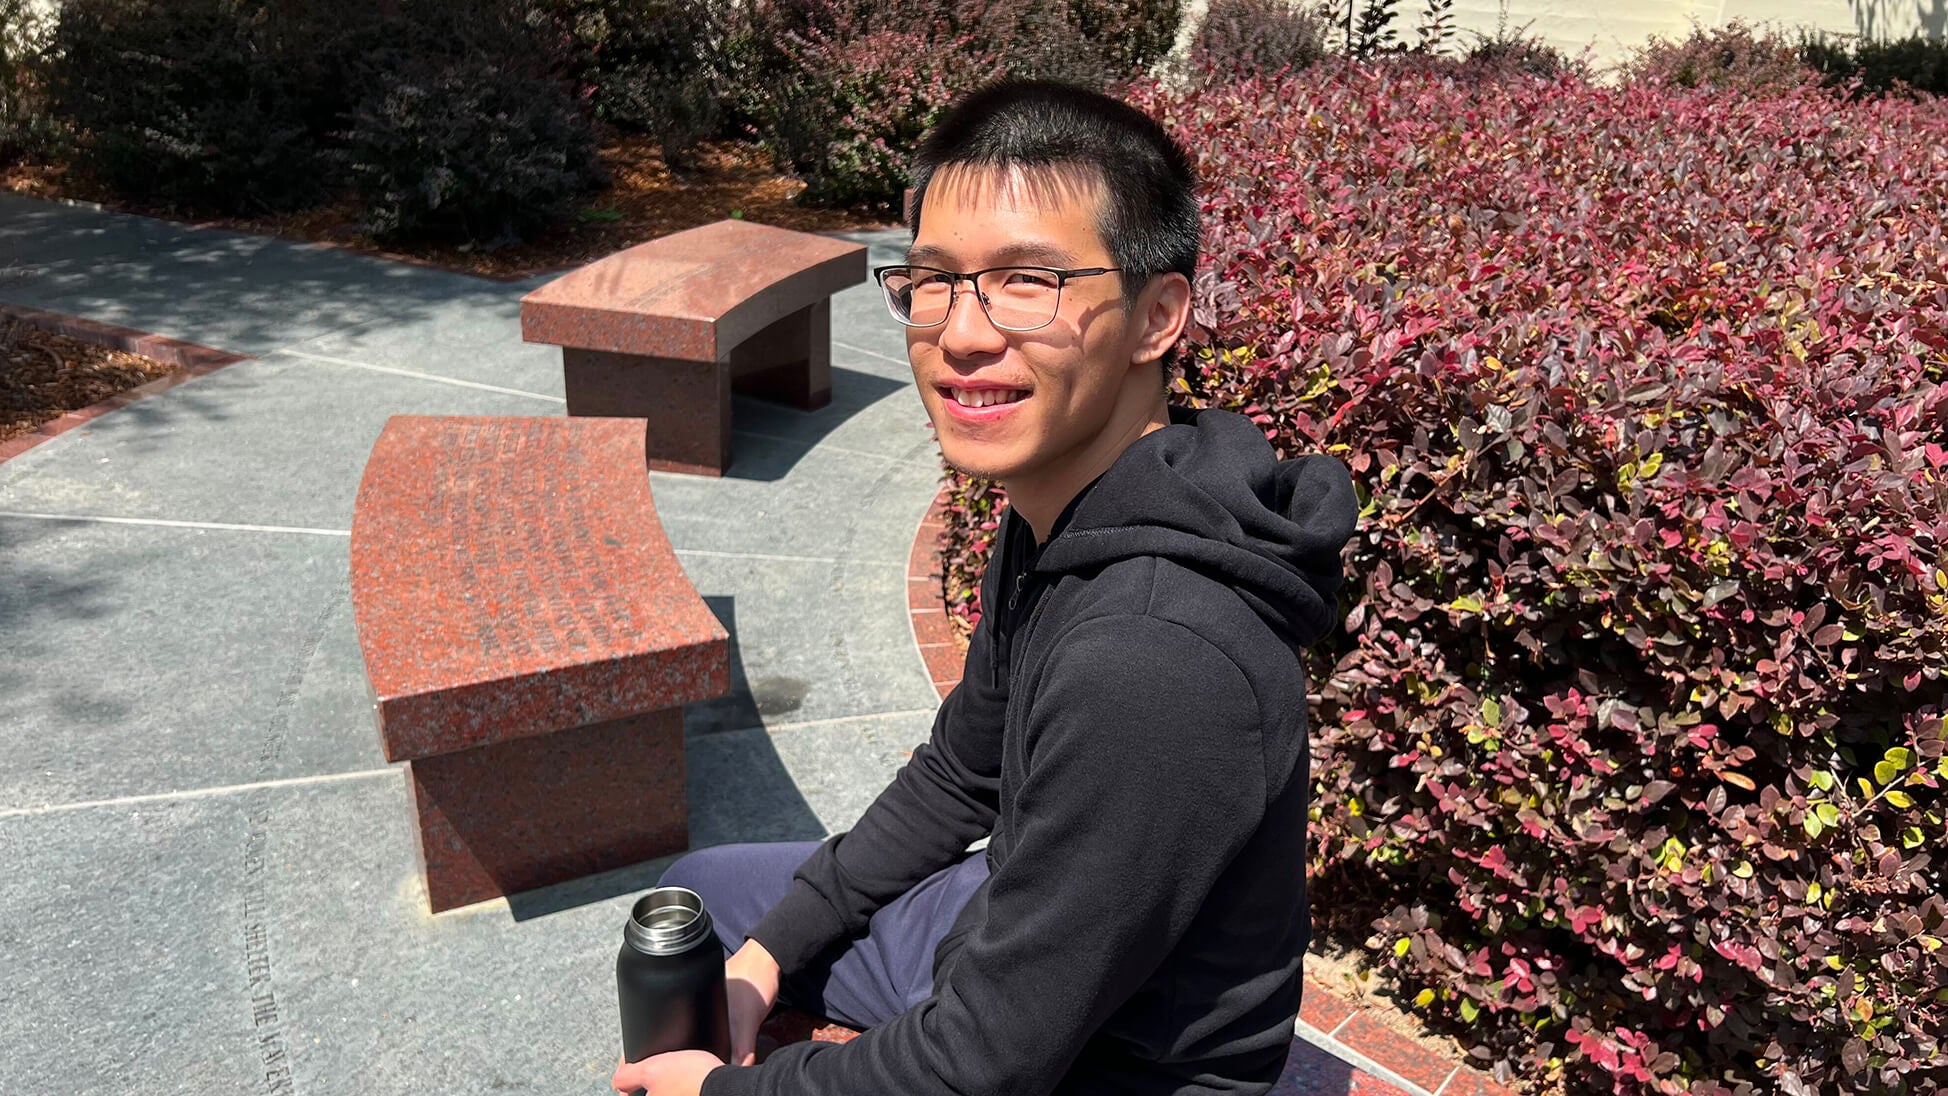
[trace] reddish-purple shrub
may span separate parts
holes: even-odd
[[[1190,401],[1245,409],[1284,452],[1334,451],[1352,466],[1367,507],[1349,557],[1348,626],[1315,662],[1315,916],[1364,933],[1399,994],[1505,1074],[1591,1092],[1923,1092],[1939,1088],[1948,991],[1942,888],[1944,693],[1948,680],[1948,245],[1948,105],[1895,101],[1848,103],[1803,85],[1754,96],[1507,76],[1457,79],[1427,66],[1317,67],[1280,81],[1134,93],[1200,157],[1209,241],[1182,390]],[[961,594],[980,564],[978,531],[951,544],[949,594]],[[954,482],[974,518],[992,500]]]

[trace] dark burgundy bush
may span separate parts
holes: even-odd
[[[753,44],[749,5],[705,0],[532,0],[540,26],[561,33],[571,44],[572,69],[587,85],[598,116],[611,123],[656,137],[665,163],[680,169],[694,166],[693,155],[701,142],[727,135],[733,124],[734,81],[757,78],[740,52]]]
[[[955,99],[981,85],[1005,77],[1056,79],[1098,88],[1128,79],[1168,47],[1178,22],[1176,0],[1112,3],[1105,0],[901,0],[891,3],[856,0],[790,0],[757,11],[757,48],[769,52],[765,79],[749,85],[743,108],[779,160],[806,178],[805,201],[830,205],[875,206],[892,211],[910,182],[905,156],[937,117]]]
[[[1327,39],[1333,28],[1334,10],[1324,5],[1298,5],[1286,0],[1210,0],[1204,19],[1191,42],[1188,60],[1192,71],[1225,80],[1238,75],[1272,75],[1286,69],[1301,69],[1324,58],[1328,51]]]
[[[1709,87],[1750,91],[1764,88],[1789,87],[1816,78],[1816,70],[1802,58],[1800,44],[1777,31],[1756,29],[1736,19],[1724,26],[1706,29],[1695,25],[1683,40],[1653,39],[1621,67],[1626,78],[1634,82],[1664,84],[1685,88]]]
[[[515,241],[565,216],[603,181],[593,129],[580,105],[561,82],[479,55],[450,59],[428,57],[388,68],[353,113],[344,151],[359,188],[371,231],[379,238],[443,238],[476,242],[491,247]]]
[[[1829,86],[1857,85],[1857,92],[1869,94],[1912,93],[1948,95],[1948,40],[1915,35],[1902,39],[1812,37],[1799,45],[1802,60],[1820,71]]]
[[[308,125],[307,92],[300,73],[267,32],[269,21],[240,0],[76,0],[62,5],[46,54],[50,113],[73,132],[81,161],[116,192],[136,200],[179,210],[226,213],[254,213],[298,207],[321,196],[326,173],[321,141]]]
[[[1210,240],[1182,388],[1185,400],[1246,410],[1285,453],[1329,450],[1352,466],[1366,507],[1348,562],[1347,627],[1315,660],[1315,916],[1363,936],[1398,994],[1505,1075],[1583,1092],[1928,1092],[1940,1087],[1948,985],[1943,873],[1944,686],[1948,684],[1948,239],[1948,108],[1931,101],[1846,102],[1802,83],[1750,95],[1502,75],[1420,64],[1316,68],[1283,80],[1135,94],[1198,154]],[[967,600],[993,502],[990,489],[953,481],[963,529],[949,533],[948,595]]]

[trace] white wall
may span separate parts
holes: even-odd
[[[1754,26],[1773,26],[1789,33],[1804,28],[1835,34],[1897,39],[1917,34],[1937,39],[1948,37],[1948,0],[1607,0],[1455,0],[1452,10],[1459,48],[1473,44],[1476,34],[1494,36],[1504,21],[1511,32],[1522,28],[1573,58],[1590,46],[1594,63],[1602,67],[1623,60],[1651,38],[1683,39],[1694,26],[1709,28],[1738,20]],[[1172,54],[1182,57],[1207,8],[1208,0],[1185,0],[1185,23]],[[1424,0],[1397,0],[1395,25],[1405,37],[1420,20]],[[1348,0],[1326,0],[1343,17]],[[1362,9],[1367,0],[1350,0]]]
[[[1822,30],[1830,34],[1898,38],[1918,33],[1939,39],[1948,33],[1948,0],[1610,0],[1506,0],[1506,19],[1512,29],[1528,23],[1531,34],[1572,55],[1590,45],[1599,65],[1621,60],[1653,36],[1681,40],[1694,25],[1710,28],[1741,18],[1746,24]],[[1462,42],[1473,42],[1473,32],[1494,35],[1504,7],[1495,0],[1455,0],[1453,11]],[[1418,20],[1421,0],[1398,0],[1399,26],[1410,26]]]

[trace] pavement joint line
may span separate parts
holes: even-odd
[[[289,533],[324,536],[350,537],[350,530],[177,520],[165,519],[63,514],[0,510],[0,518],[15,518],[90,523],[122,524],[231,531]]]
[[[831,346],[862,354],[905,367],[911,368],[911,361],[895,357],[865,348],[847,343],[834,338]]]
[[[1335,1025],[1335,1027],[1329,1032],[1325,1032],[1326,1037],[1332,1039],[1336,1040],[1339,1034],[1351,1021],[1357,1014],[1359,1010],[1355,1009]]]
[[[1432,1096],[1425,1088],[1411,1081],[1355,1049],[1318,1030],[1302,1020],[1296,1020],[1295,1035],[1321,1050],[1362,1071],[1415,1096]]]
[[[827,557],[721,551],[674,547],[673,551],[679,555],[693,555],[711,558],[740,559],[763,561],[815,563],[872,566],[905,566],[904,561],[879,560],[837,557]]]
[[[398,773],[399,767],[383,768],[299,777],[283,778],[171,792],[151,793],[107,799],[0,809],[0,819],[41,816],[78,810],[206,798],[260,790],[317,785]]]
[[[402,368],[377,365],[285,348],[270,352],[274,354],[293,356],[298,358],[455,386],[525,397],[557,404],[565,405],[565,398],[506,387],[448,377]]]
[[[1463,1067],[1456,1065],[1442,1082],[1440,1086],[1434,1090],[1433,1096],[1441,1096],[1452,1083],[1455,1077],[1458,1076]]]

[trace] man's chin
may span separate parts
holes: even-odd
[[[961,475],[982,480],[999,481],[1005,478],[1010,468],[1009,464],[991,455],[982,454],[950,453],[943,452],[943,459],[948,467]]]

